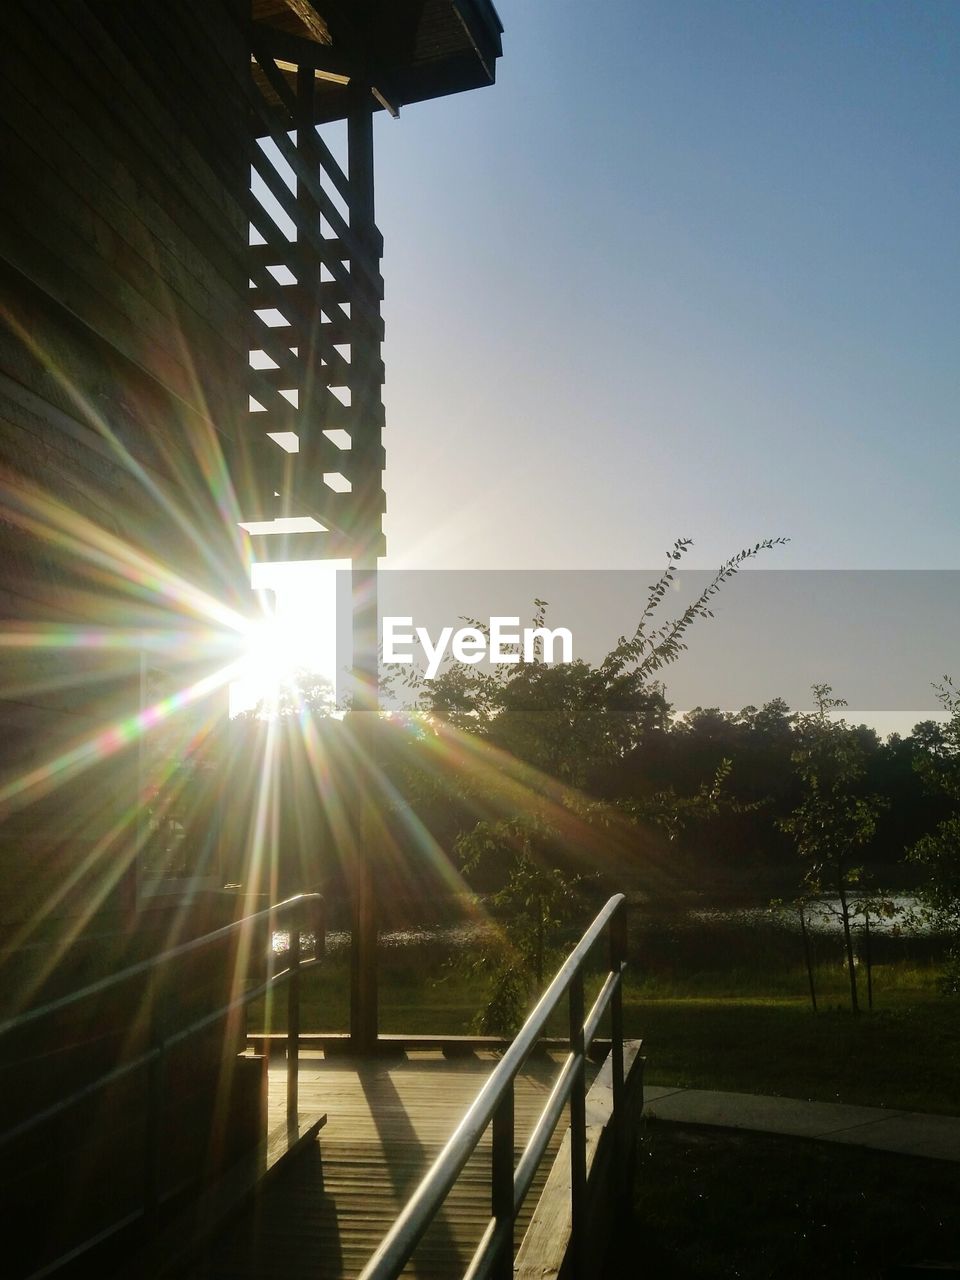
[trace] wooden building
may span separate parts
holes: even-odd
[[[228,920],[237,903],[216,892],[224,879],[217,807],[224,783],[207,765],[225,703],[222,674],[239,655],[252,559],[350,557],[360,583],[374,575],[382,544],[383,488],[380,237],[373,220],[372,113],[492,83],[502,30],[490,0],[9,0],[0,7],[2,178],[0,201],[0,908],[3,1014],[7,1019]],[[97,1034],[82,1020],[14,1028],[13,1050],[1,1060],[4,1121],[17,1128],[56,1104],[58,1090],[153,1042],[142,1022],[144,987],[99,1007]],[[50,1210],[44,1198],[82,1174],[106,1188],[128,1179],[129,1133],[148,1145],[150,1127],[175,1114],[176,1095],[150,1120],[133,1086],[97,1108],[95,1119],[16,1140],[20,1172],[3,1174],[7,1201]],[[218,1026],[194,1093],[237,1111],[232,1145],[255,1142],[264,1122],[262,1087],[245,1067],[251,1083],[223,1086],[224,1056],[238,1047]],[[237,950],[229,940],[189,976],[199,993],[168,1015],[183,1022],[236,988]],[[124,1205],[106,1200],[52,1226],[23,1271],[110,1227]],[[199,1131],[170,1174],[178,1189],[210,1135]],[[344,129],[349,160],[340,168],[315,124]],[[354,621],[362,652],[376,618],[368,594]],[[267,198],[251,197],[251,170]]]

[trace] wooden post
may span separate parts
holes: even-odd
[[[298,1125],[298,1090],[300,1023],[300,932],[301,924],[299,912],[295,912],[289,926],[289,966],[291,973],[288,983],[287,1039],[287,1074],[286,1107],[288,1127]]]
[[[376,831],[369,799],[364,802],[359,818],[353,852],[352,881],[351,1006],[350,1028],[352,1049],[358,1053],[367,1054],[375,1052],[378,1036],[377,931],[377,916],[373,867],[371,860]]]
[[[365,776],[356,812],[352,875],[353,883],[351,969],[351,1041],[355,1052],[373,1053],[378,1039],[377,918],[373,863],[379,833],[374,792],[376,769],[376,722],[378,710],[378,608],[377,567],[381,520],[381,445],[379,425],[380,379],[374,369],[379,360],[379,343],[367,326],[357,325],[351,344],[351,400],[354,423],[351,446],[356,518],[352,564],[353,714]],[[370,245],[375,234],[373,148],[373,98],[368,86],[356,86],[347,121],[350,195],[350,228],[364,245]],[[359,264],[353,263],[351,272],[360,271]]]
[[[311,914],[315,941],[314,950],[314,958],[318,960],[326,954],[326,922],[325,903],[323,899],[318,897],[314,900]]]
[[[297,227],[294,243],[272,230],[270,217],[251,208],[251,223],[266,242],[250,249],[253,314],[280,308],[290,323],[290,333],[278,338],[259,316],[255,339],[284,373],[295,379],[300,403],[293,419],[301,443],[296,455],[280,451],[267,437],[290,429],[291,408],[283,393],[256,369],[250,372],[249,393],[266,407],[256,414],[250,445],[252,472],[258,480],[252,504],[267,517],[309,515],[321,525],[320,531],[257,535],[268,559],[349,559],[351,567],[353,663],[353,708],[350,719],[358,752],[355,785],[347,802],[351,825],[343,849],[351,899],[352,919],[350,1035],[355,1052],[373,1052],[378,1040],[375,876],[382,821],[378,799],[378,558],[382,554],[383,474],[380,237],[375,224],[373,152],[373,90],[359,75],[349,84],[346,115],[348,158],[346,174],[316,132],[316,83],[311,45],[302,44],[308,56],[298,67],[295,99],[260,31],[252,40],[259,76],[271,86],[263,102],[261,85],[253,99],[254,114],[298,180],[293,206],[287,182],[257,144],[251,148],[251,165]],[[324,484],[325,471],[342,467],[350,492],[335,493]],[[273,264],[286,265],[298,282],[296,291],[288,290],[275,277]],[[332,429],[348,431],[348,451],[323,438]],[[347,203],[346,217],[324,187],[333,182]],[[349,389],[350,405],[344,406],[334,387]],[[324,268],[336,284],[332,291],[320,283]],[[349,344],[349,361],[336,349]]]

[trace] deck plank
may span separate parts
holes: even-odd
[[[485,1051],[452,1060],[435,1051],[413,1051],[401,1058],[359,1060],[301,1052],[300,1109],[325,1111],[329,1120],[316,1141],[210,1244],[206,1257],[190,1273],[190,1280],[347,1280],[358,1275],[399,1211],[454,1129],[497,1061],[497,1054]],[[490,1192],[490,1134],[488,1130],[404,1274],[424,1280],[445,1280],[462,1274],[488,1220]],[[516,1133],[519,1153],[544,1105],[561,1061],[558,1054],[530,1060],[516,1081]],[[517,1224],[516,1243],[522,1238],[562,1135],[562,1121]],[[270,1068],[270,1127],[284,1119],[286,1068],[279,1062]]]

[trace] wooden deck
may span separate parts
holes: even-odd
[[[300,1111],[326,1112],[329,1119],[316,1140],[282,1172],[213,1240],[203,1261],[189,1272],[189,1280],[327,1280],[356,1276],[455,1127],[498,1059],[494,1053],[484,1050],[450,1060],[437,1051],[409,1051],[402,1057],[359,1060],[301,1050]],[[404,1275],[437,1278],[460,1277],[490,1215],[490,1136],[488,1131]],[[516,1082],[516,1145],[521,1151],[549,1092],[562,1058],[547,1054],[529,1060]],[[565,1127],[562,1120],[517,1224],[517,1243],[522,1238]],[[284,1120],[286,1072],[282,1062],[270,1069],[270,1125]]]

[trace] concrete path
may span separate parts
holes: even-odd
[[[728,1092],[644,1086],[644,1114],[653,1119],[750,1130],[810,1138],[889,1151],[902,1154],[960,1162],[960,1117],[948,1116]]]

